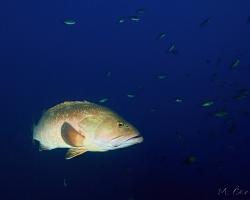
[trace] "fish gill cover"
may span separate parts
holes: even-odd
[[[250,1],[220,0],[200,1],[196,0],[186,1],[113,0],[105,1],[96,0],[80,1],[59,0],[51,1],[13,0],[1,2],[0,15],[2,20],[0,29],[1,73],[0,85],[2,97],[1,122],[2,126],[1,141],[2,158],[1,167],[1,199],[11,200],[16,199],[32,200],[41,199],[134,200],[199,199],[250,199],[249,171],[250,113],[249,101],[250,79],[250,50]],[[144,138],[144,142],[138,145],[105,153],[88,152],[71,160],[64,160],[65,149],[38,152],[38,143],[32,144],[32,127],[48,109],[64,101],[83,101],[86,100],[114,110],[136,127]]]

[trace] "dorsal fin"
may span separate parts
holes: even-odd
[[[83,146],[83,142],[85,137],[73,128],[68,122],[64,122],[64,123],[61,128],[61,135],[64,141],[69,145],[73,147],[81,147]]]

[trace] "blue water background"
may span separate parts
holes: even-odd
[[[24,1],[10,0],[1,3],[0,12],[1,19],[0,32],[1,73],[0,88],[2,92],[1,107],[1,199],[28,199],[140,200],[155,199],[159,200],[176,199],[224,199],[217,194],[219,188],[227,187],[230,192],[237,186],[250,192],[250,164],[249,160],[250,126],[250,110],[248,97],[241,100],[233,98],[241,88],[250,89],[249,75],[250,71],[250,25],[247,21],[250,14],[250,2],[246,0],[174,1],[111,0],[107,1],[93,0],[84,0]],[[32,127],[39,119],[44,111],[60,102],[72,100],[86,100],[97,103],[102,98],[109,99],[104,105],[114,110],[137,127],[145,138],[143,143],[124,149],[102,153],[88,153],[71,160],[64,160],[65,149],[38,152],[38,146],[32,144]],[[213,113],[219,110],[226,110],[229,114],[223,118],[214,117]],[[214,105],[208,108],[202,108],[201,103],[205,100],[214,100]],[[66,19],[75,19],[77,24],[68,27],[62,22]],[[191,165],[183,162],[192,155],[197,159]],[[173,43],[178,51],[177,55],[167,52]],[[139,15],[140,22],[131,21],[127,17]],[[241,63],[232,70],[230,66],[237,58]],[[166,32],[166,38],[157,39],[161,32]],[[120,17],[126,17],[125,23],[117,23]],[[204,26],[199,26],[207,18],[211,20]],[[166,75],[164,80],[157,79],[157,75]],[[184,101],[178,104],[175,98],[180,98]],[[134,99],[126,96],[130,93],[135,95]],[[138,14],[139,8],[145,12]],[[242,199],[250,198],[250,194]]]

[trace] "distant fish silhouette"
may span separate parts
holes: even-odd
[[[67,25],[75,25],[76,23],[76,21],[72,19],[66,19],[65,21],[64,19],[64,24]]]
[[[200,23],[200,27],[204,27],[208,25],[210,23],[211,19],[211,17],[209,17],[205,19]]]
[[[63,183],[64,187],[67,187],[68,185],[66,180],[65,178]]]
[[[135,12],[140,15],[140,14],[144,14],[145,12],[145,10],[143,9],[139,9]]]
[[[239,90],[238,90],[236,94],[233,98],[237,100],[241,100],[247,98],[249,95],[249,91],[247,89],[243,88]]]
[[[157,40],[160,40],[166,37],[166,33],[164,32],[160,33],[157,37]]]
[[[195,156],[190,156],[186,158],[183,162],[184,164],[189,165],[194,163],[197,159]]]
[[[232,68],[230,69],[234,69],[234,68],[238,67],[239,63],[240,65],[240,61],[241,60],[237,59],[233,61],[230,67]]]
[[[175,44],[173,44],[169,47],[168,52],[175,55],[178,54],[178,50],[176,48]]]
[[[247,24],[250,24],[250,14],[247,19]]]

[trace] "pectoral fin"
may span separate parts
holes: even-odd
[[[66,154],[65,157],[65,159],[70,159],[77,156],[82,154],[86,152],[87,150],[84,148],[71,148],[73,149],[69,149]]]
[[[66,122],[62,125],[61,130],[61,135],[66,144],[67,144],[73,147],[79,147],[83,146],[83,142],[85,137],[80,133],[73,128],[69,123]]]

